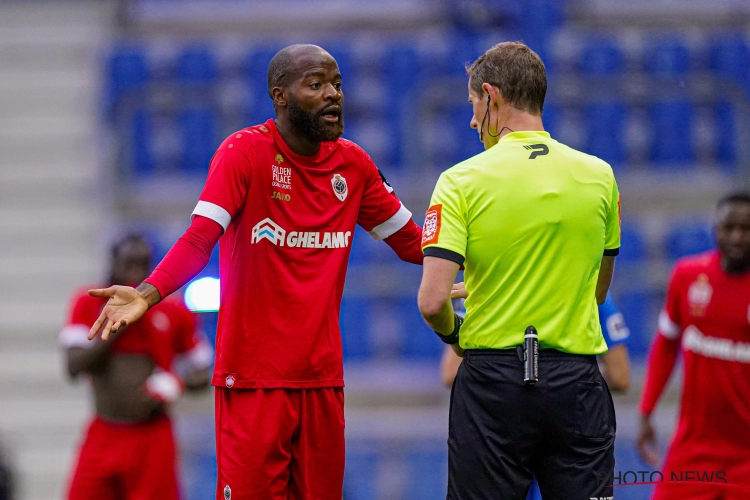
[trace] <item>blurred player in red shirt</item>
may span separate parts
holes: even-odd
[[[193,214],[192,224],[152,274],[136,289],[120,286],[89,293],[111,299],[89,334],[91,339],[103,325],[103,337],[140,318],[146,310],[190,280],[206,265],[216,241],[220,241],[221,306],[219,314],[214,375],[218,472],[217,499],[292,499],[341,500],[344,468],[344,409],[342,348],[338,318],[352,236],[357,223],[378,240],[386,241],[404,261],[422,264],[421,231],[367,154],[357,145],[341,138],[344,129],[342,81],[336,61],[319,46],[293,44],[276,54],[268,67],[268,93],[273,100],[276,119],[233,133],[221,144],[211,162],[208,177]]]
[[[181,302],[171,300],[160,303],[149,311],[140,322],[114,332],[108,342],[90,342],[87,338],[90,326],[98,317],[106,303],[105,299],[93,297],[82,290],[73,295],[69,320],[58,337],[66,353],[68,371],[71,376],[88,375],[92,384],[96,414],[88,428],[70,484],[69,500],[105,499],[142,500],[146,499],[175,500],[179,498],[176,471],[176,448],[170,420],[167,414],[168,406],[178,398],[184,389],[198,390],[207,388],[213,351],[205,336],[197,331],[194,317]],[[147,243],[137,236],[129,236],[118,242],[113,249],[110,283],[140,283],[150,271],[151,251]]]
[[[644,460],[653,467],[658,463],[654,431],[650,417],[673,370],[679,352],[683,354],[684,376],[679,423],[662,468],[665,481],[656,485],[654,499],[685,498],[707,500],[750,498],[750,193],[736,193],[723,198],[718,205],[715,232],[718,250],[682,259],[675,265],[669,282],[665,306],[660,316],[658,332],[650,353],[646,380],[640,408],[642,416],[638,438],[638,449]]]

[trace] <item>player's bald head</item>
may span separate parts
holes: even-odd
[[[329,53],[320,47],[312,44],[294,44],[286,47],[277,52],[269,64],[267,77],[268,85],[268,95],[273,98],[272,92],[274,87],[286,87],[297,78],[301,77],[306,66],[313,62],[327,59],[335,61]]]

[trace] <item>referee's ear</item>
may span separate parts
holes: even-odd
[[[482,85],[482,89],[489,99],[489,104],[497,107],[505,102],[499,89],[495,86],[485,81]]]

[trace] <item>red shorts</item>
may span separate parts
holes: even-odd
[[[71,482],[68,496],[69,500],[99,500],[103,499],[142,500],[175,500],[179,499],[176,469],[176,449],[169,417],[164,416],[150,422],[138,424],[114,424],[96,417],[88,428]]]
[[[664,481],[657,484],[654,490],[653,500],[670,500],[678,498],[688,498],[692,500],[750,500],[750,455],[747,451],[723,450],[718,449],[718,445],[709,443],[704,445],[689,441],[672,443],[662,469]]]
[[[215,396],[217,461],[218,465],[217,500],[341,500],[342,496],[345,455],[344,432],[344,399],[343,388],[296,389],[231,389],[215,387]]]

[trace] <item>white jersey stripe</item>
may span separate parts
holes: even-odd
[[[58,337],[58,341],[63,348],[79,347],[84,348],[89,348],[94,346],[95,342],[88,340],[89,327],[78,324],[76,325],[68,325],[62,329]]]
[[[668,314],[665,310],[662,310],[659,316],[658,325],[659,330],[662,335],[667,338],[672,340],[676,339],[680,335],[681,331],[678,325],[672,321]]]
[[[380,241],[390,236],[402,228],[412,217],[412,213],[401,203],[399,210],[390,218],[372,229],[369,233],[375,240]]]
[[[192,213],[192,216],[199,215],[213,220],[222,226],[223,229],[226,230],[231,221],[231,216],[228,211],[218,205],[200,200],[197,204]]]

